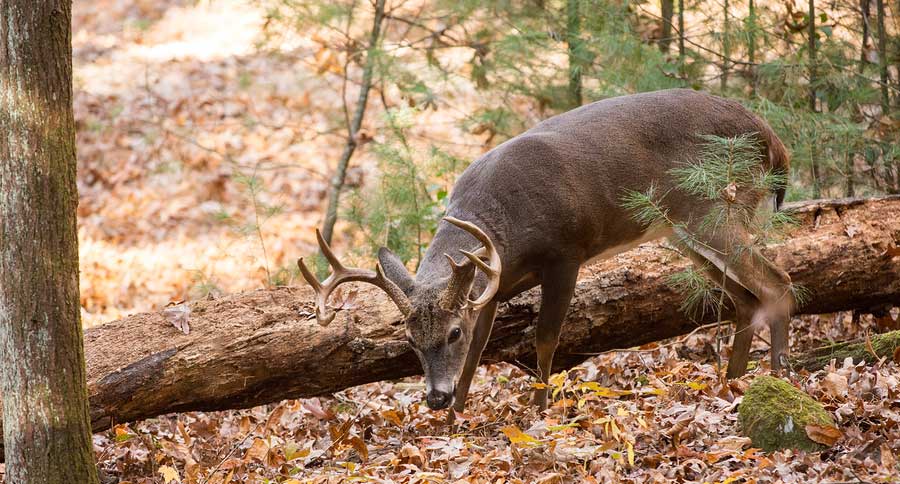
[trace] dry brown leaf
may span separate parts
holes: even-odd
[[[186,335],[190,333],[190,326],[189,322],[191,313],[191,308],[186,304],[182,303],[167,307],[162,311],[165,319],[177,329],[181,331]]]
[[[846,396],[848,391],[848,385],[849,385],[847,377],[837,373],[831,372],[826,375],[820,384],[827,394],[833,398],[837,398]]]
[[[285,405],[278,405],[268,416],[265,428],[267,432],[275,431],[280,424],[280,420],[285,412]]]
[[[821,426],[812,424],[808,424],[805,428],[806,433],[809,438],[815,442],[828,446],[833,446],[843,435],[839,428],[831,426]]]
[[[368,454],[369,456],[368,448],[366,444],[363,439],[355,435],[348,438],[347,440],[351,446],[358,454],[361,460],[364,462],[368,460]]]
[[[269,444],[264,440],[259,438],[255,438],[252,445],[246,452],[244,456],[244,461],[247,462],[256,461],[261,463],[264,462],[269,450]]]
[[[424,468],[425,459],[419,448],[414,445],[407,443],[401,448],[400,455],[400,463],[403,464],[416,466],[420,469]]]
[[[399,413],[395,410],[392,409],[381,412],[382,417],[388,421],[399,427],[402,427],[402,419]]]

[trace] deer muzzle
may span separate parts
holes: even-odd
[[[454,403],[454,391],[449,392],[433,389],[426,394],[426,402],[429,408],[433,410],[439,410],[447,408]]]

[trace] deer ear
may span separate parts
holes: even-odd
[[[378,252],[378,258],[386,277],[399,287],[409,297],[415,285],[414,279],[412,278],[403,262],[389,249],[385,247],[381,247]]]

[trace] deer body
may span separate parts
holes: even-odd
[[[710,208],[710,203],[674,189],[669,170],[696,157],[703,142],[698,135],[734,136],[756,132],[765,150],[761,170],[788,170],[786,150],[767,124],[736,102],[690,90],[677,89],[606,99],[553,117],[486,153],[466,169],[454,186],[446,214],[413,279],[397,258],[384,248],[379,253],[380,267],[408,298],[407,334],[425,369],[429,405],[434,409],[453,405],[461,411],[473,375],[489,335],[498,303],[539,284],[542,288],[542,301],[536,331],[539,376],[547,382],[563,319],[574,292],[578,269],[591,259],[610,256],[645,241],[672,234],[668,229],[646,229],[620,205],[625,190],[645,192],[652,184],[665,193],[670,219],[690,226]],[[727,263],[717,255],[736,239],[712,235],[703,239],[704,245],[686,248],[687,254],[719,281],[724,268],[728,272],[724,289],[737,305],[737,333],[728,372],[733,377],[745,373],[753,325],[768,325],[772,330],[772,367],[778,369],[786,349],[787,327],[792,301],[787,293],[788,275],[755,253]],[[738,193],[750,207],[762,203],[770,194]],[[480,253],[468,253],[464,264],[448,263],[448,256],[481,247]],[[535,403],[542,408],[546,405],[546,390],[536,390]],[[467,301],[471,294],[482,294],[478,301]],[[738,241],[747,234],[736,234]]]

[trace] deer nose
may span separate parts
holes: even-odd
[[[438,390],[431,390],[426,397],[426,402],[429,408],[433,410],[439,410],[449,407],[452,402],[452,395],[451,393]]]

